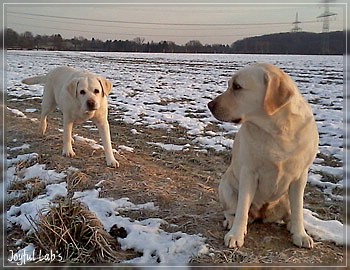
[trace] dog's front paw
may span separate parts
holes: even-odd
[[[73,150],[63,150],[62,155],[66,157],[75,157],[76,154],[75,153]]]
[[[234,233],[230,231],[225,235],[224,242],[225,240],[225,245],[230,248],[238,248],[242,246],[243,246],[244,242],[244,233]]]
[[[313,248],[313,241],[311,237],[305,233],[301,233],[303,234],[294,234],[292,237],[293,242],[296,246],[300,247],[309,248],[309,249]]]
[[[111,159],[113,160],[107,160],[107,166],[115,168],[119,168],[119,166],[120,166],[118,161],[115,159]]]

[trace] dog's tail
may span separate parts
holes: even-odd
[[[38,76],[27,78],[22,80],[22,83],[29,85],[40,84],[45,84],[46,82],[46,78],[47,76],[45,75],[41,75],[43,76]]]

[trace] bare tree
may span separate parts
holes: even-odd
[[[136,44],[141,45],[145,42],[145,38],[141,37],[137,37],[132,40],[136,43]]]

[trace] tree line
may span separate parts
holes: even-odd
[[[218,44],[207,44],[203,45],[199,40],[190,40],[184,45],[179,45],[172,41],[146,42],[144,38],[137,37],[132,40],[109,40],[103,41],[95,38],[87,39],[81,36],[68,39],[64,39],[60,34],[46,35],[34,35],[28,31],[20,34],[9,28],[0,33],[4,40],[5,49],[49,50],[65,50],[88,51],[119,52],[136,52],[159,53],[222,53],[229,54],[240,53],[287,54],[344,54],[346,49],[345,46],[345,32],[340,31],[320,34],[305,32],[272,34],[243,39],[235,42],[230,45]]]
[[[9,28],[5,30],[5,47],[9,49],[25,49],[32,50],[36,49],[51,50],[66,50],[89,51],[122,52],[138,52],[161,53],[231,53],[229,45],[216,44],[212,45],[203,45],[199,40],[190,40],[184,45],[179,45],[172,41],[145,42],[145,38],[137,37],[132,40],[111,40],[101,41],[103,40],[93,38],[89,40],[81,36],[68,39],[63,39],[60,34],[55,34],[50,36],[46,35],[33,35],[30,31],[20,34]]]
[[[281,33],[248,38],[236,42],[232,45],[232,49],[237,53],[245,53],[249,51],[253,51],[256,53],[266,54],[270,53],[279,54],[298,54],[307,55],[318,54],[325,55],[329,54],[334,55],[340,55],[345,54],[348,49],[346,46],[346,32],[338,31],[325,33],[295,32],[297,33]]]

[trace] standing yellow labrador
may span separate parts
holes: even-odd
[[[292,236],[293,243],[300,247],[313,248],[313,240],[305,231],[303,221],[303,198],[304,190],[307,180],[308,170],[316,155],[319,141],[317,128],[311,108],[304,99],[292,79],[280,69],[270,64],[258,63],[244,68],[237,72],[229,81],[228,89],[209,103],[208,106],[212,113],[218,120],[242,124],[233,144],[231,164],[222,178],[219,187],[219,197],[224,210],[225,219],[224,224],[229,230],[224,239],[226,246],[233,248],[242,246],[247,232],[247,222],[259,218],[266,222],[272,222],[282,220],[286,221]]]
[[[63,123],[64,127],[63,142],[63,156],[74,157],[75,155],[72,146],[72,133],[73,123],[81,123],[91,119],[96,125],[100,133],[106,157],[107,165],[113,167],[118,167],[119,165],[113,154],[111,142],[109,125],[107,117],[108,115],[108,108],[107,97],[111,91],[113,84],[104,78],[86,71],[81,71],[68,67],[58,67],[51,71],[46,75],[33,77],[25,79],[22,82],[29,85],[38,84],[44,84],[44,87],[40,125],[41,134],[44,135],[47,127],[47,115],[51,112],[58,106],[63,114]]]

